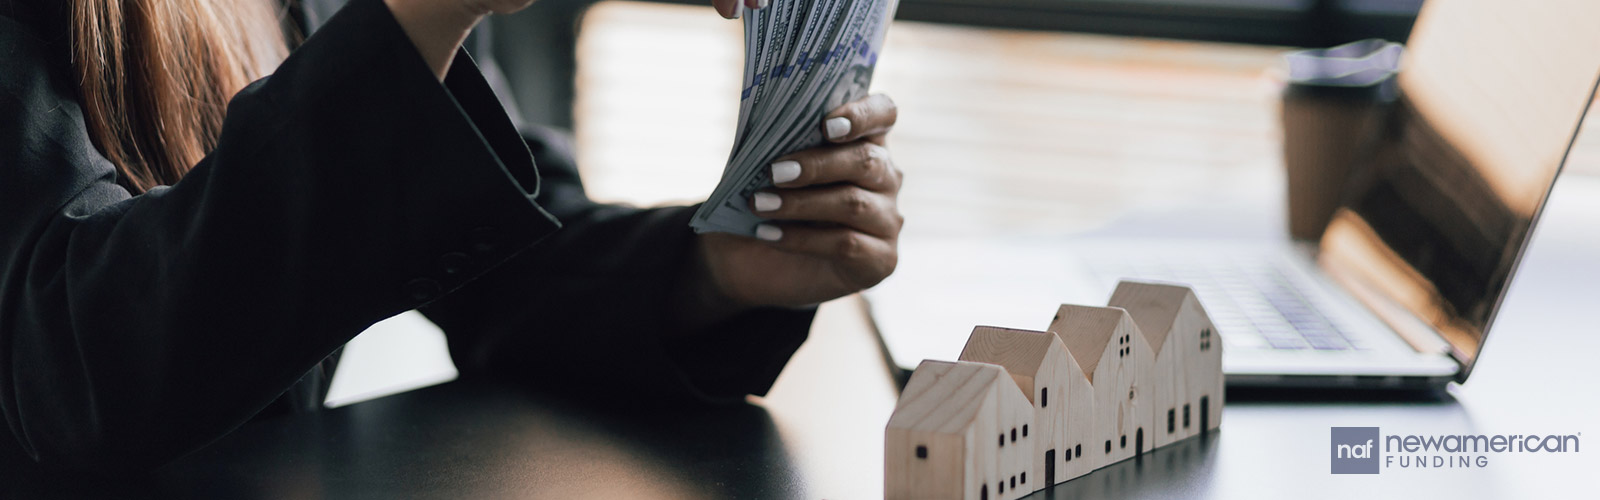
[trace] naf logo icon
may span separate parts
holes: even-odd
[[[1331,474],[1378,474],[1380,459],[1380,431],[1378,427],[1331,427]]]

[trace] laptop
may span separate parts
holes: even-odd
[[[954,359],[975,324],[1044,330],[1059,303],[1104,305],[1119,278],[1191,284],[1224,339],[1224,370],[1229,386],[1436,388],[1468,377],[1600,80],[1599,4],[1581,0],[1534,3],[1459,0],[1426,3],[1407,45],[1388,131],[1370,162],[1358,166],[1344,187],[1339,206],[1319,243],[1263,240],[1203,240],[1188,238],[1114,238],[905,240],[898,273],[865,294],[889,364],[902,383],[922,359]]]

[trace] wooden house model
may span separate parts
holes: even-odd
[[[1151,449],[1152,401],[1145,373],[1152,359],[1151,348],[1127,312],[1119,308],[1070,305],[1061,305],[1048,330],[1058,335],[1090,381],[1094,392],[1094,422],[1096,442],[1085,448],[1085,455],[1095,454],[1094,460],[1098,468],[1126,459]]]
[[[1035,439],[1031,434],[1034,412],[1027,399],[1003,368],[992,363],[922,361],[903,390],[885,431],[885,489],[887,498],[928,499],[1004,500],[1026,496],[1035,490],[1029,478]]]
[[[1055,333],[984,326],[974,328],[959,360],[997,364],[1003,367],[1032,405],[1034,416],[1032,428],[1023,427],[1023,435],[1033,437],[1032,484],[1035,490],[1087,474],[1097,468],[1093,455],[1083,457],[1084,446],[1094,436],[1093,419],[1093,390],[1086,375]]]
[[[1219,427],[1224,394],[1224,379],[1221,365],[1222,343],[1214,325],[1191,289],[1181,285],[1123,280],[1114,290],[1109,304],[1126,310],[1154,349],[1154,361],[1148,372],[1153,383],[1156,447]]]
[[[1061,305],[1046,332],[984,326],[975,327],[957,362],[925,360],[917,368],[903,390],[885,431],[885,490],[887,499],[1012,500],[1156,448],[1219,428],[1224,397],[1221,336],[1191,289],[1178,285],[1123,280],[1112,294],[1108,307]]]

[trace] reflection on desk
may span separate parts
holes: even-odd
[[[599,408],[550,396],[523,393],[516,388],[467,382],[457,382],[330,411],[248,426],[212,447],[162,470],[154,485],[163,497],[270,498],[793,498],[803,497],[802,481],[768,411],[756,405],[647,412]]]
[[[644,412],[595,406],[491,384],[460,381],[333,410],[251,423],[212,446],[143,478],[98,484],[69,493],[156,498],[583,498],[630,499],[871,498],[882,494],[877,489],[823,492],[811,487],[833,471],[797,462],[793,450],[807,445],[779,428],[770,412],[759,405]],[[1338,424],[1356,419],[1403,425],[1472,426],[1460,404],[1440,392],[1421,404],[1410,396],[1329,407],[1325,395],[1283,403],[1284,394],[1269,394],[1267,403],[1243,393],[1228,408],[1230,429],[1174,444],[1035,494],[1032,498],[1237,498],[1340,488],[1340,477],[1323,473],[1327,423]],[[1462,475],[1442,490],[1422,480],[1394,492],[1430,496],[1446,490],[1474,497],[1495,489],[1488,476]],[[881,443],[858,442],[851,444],[867,454]],[[858,427],[876,429],[880,422],[862,418]],[[841,411],[818,407],[817,414]]]

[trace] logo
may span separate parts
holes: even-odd
[[[1381,435],[1379,427],[1331,427],[1330,456],[1332,474],[1379,474],[1382,469],[1414,470],[1419,469],[1464,469],[1489,467],[1492,456],[1511,454],[1540,453],[1580,453],[1581,432],[1572,434],[1515,434],[1503,435],[1481,434],[1435,434]]]
[[[1380,461],[1380,432],[1378,427],[1331,427],[1331,474],[1378,474]]]

